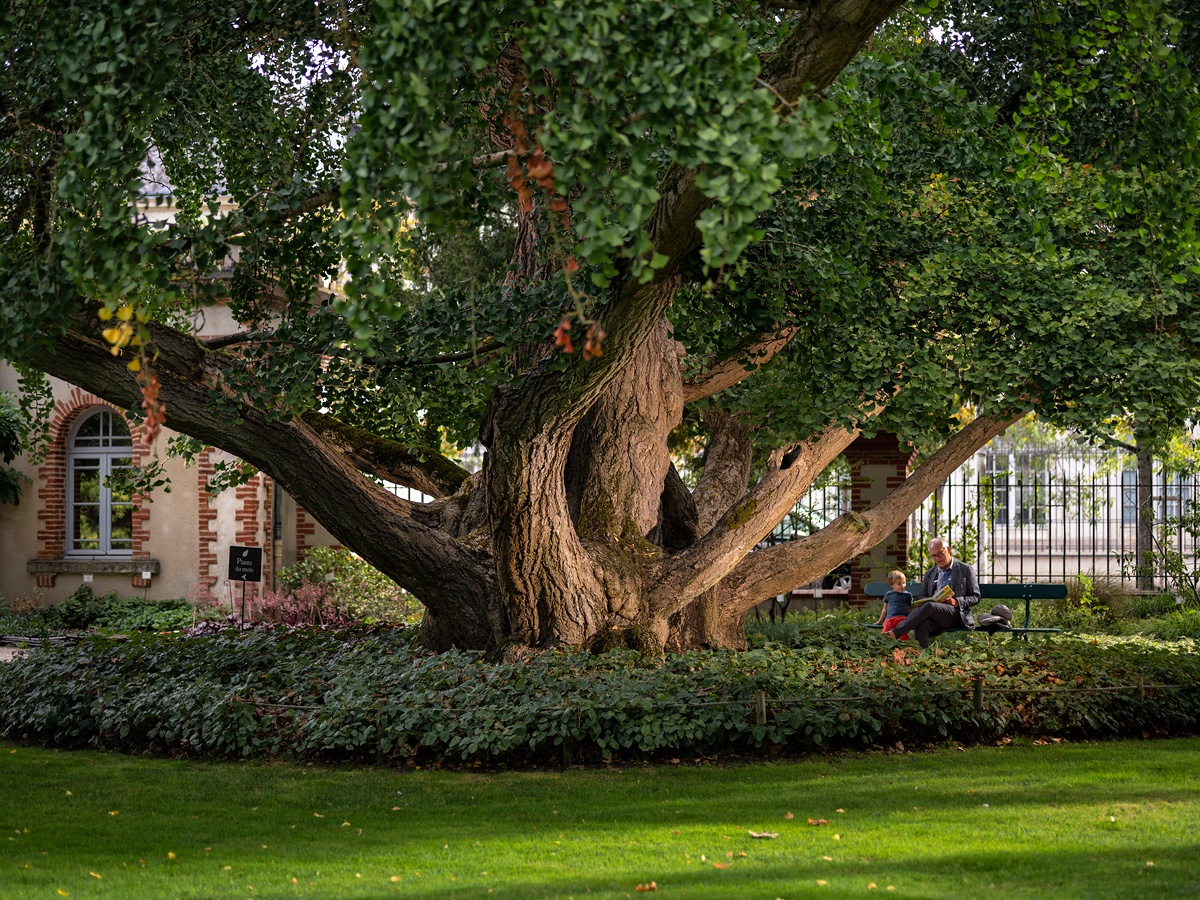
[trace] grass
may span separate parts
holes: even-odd
[[[1174,740],[946,749],[925,753],[873,753],[750,765],[667,766],[557,771],[410,771],[153,759],[0,744],[0,828],[0,897],[252,897],[382,898],[387,897],[637,897],[636,885],[656,882],[655,896],[694,898],[900,897],[1193,896],[1200,892],[1200,738]],[[752,840],[749,830],[779,833],[774,840]]]

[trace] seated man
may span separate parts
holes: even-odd
[[[899,638],[913,630],[921,647],[927,649],[931,637],[943,631],[958,628],[975,629],[976,623],[971,609],[980,602],[980,590],[977,578],[971,566],[952,557],[947,543],[942,538],[934,538],[928,545],[929,553],[935,564],[925,574],[921,585],[916,594],[917,599],[934,596],[943,586],[950,585],[951,594],[945,602],[927,602],[917,607],[892,630],[883,632],[886,636]]]

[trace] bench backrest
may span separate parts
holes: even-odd
[[[980,583],[981,597],[987,599],[1060,599],[1067,596],[1068,590],[1066,584],[1048,583]],[[864,592],[868,597],[882,597],[891,587],[885,582],[872,582],[865,585]]]

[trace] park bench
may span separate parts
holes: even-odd
[[[1022,626],[1003,627],[997,626],[984,627],[979,629],[991,633],[1010,633],[1015,636],[1024,637],[1031,633],[1059,633],[1062,629],[1052,628],[1031,628],[1029,624],[1031,616],[1031,600],[1042,600],[1061,599],[1067,597],[1067,588],[1065,584],[1042,583],[980,583],[981,600],[1024,600],[1025,608],[1024,622]],[[871,582],[865,586],[864,592],[867,596],[882,598],[891,587],[885,582]],[[982,604],[974,608],[977,614],[988,611],[981,608]],[[871,624],[866,627],[879,628],[878,624]],[[968,630],[963,628],[947,630]]]

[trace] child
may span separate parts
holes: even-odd
[[[907,582],[905,574],[895,569],[887,575],[887,579],[890,589],[884,596],[884,606],[877,623],[882,625],[883,635],[893,637],[893,631],[907,616],[912,611],[913,597],[906,589]],[[904,634],[900,638],[906,641],[910,635]]]

